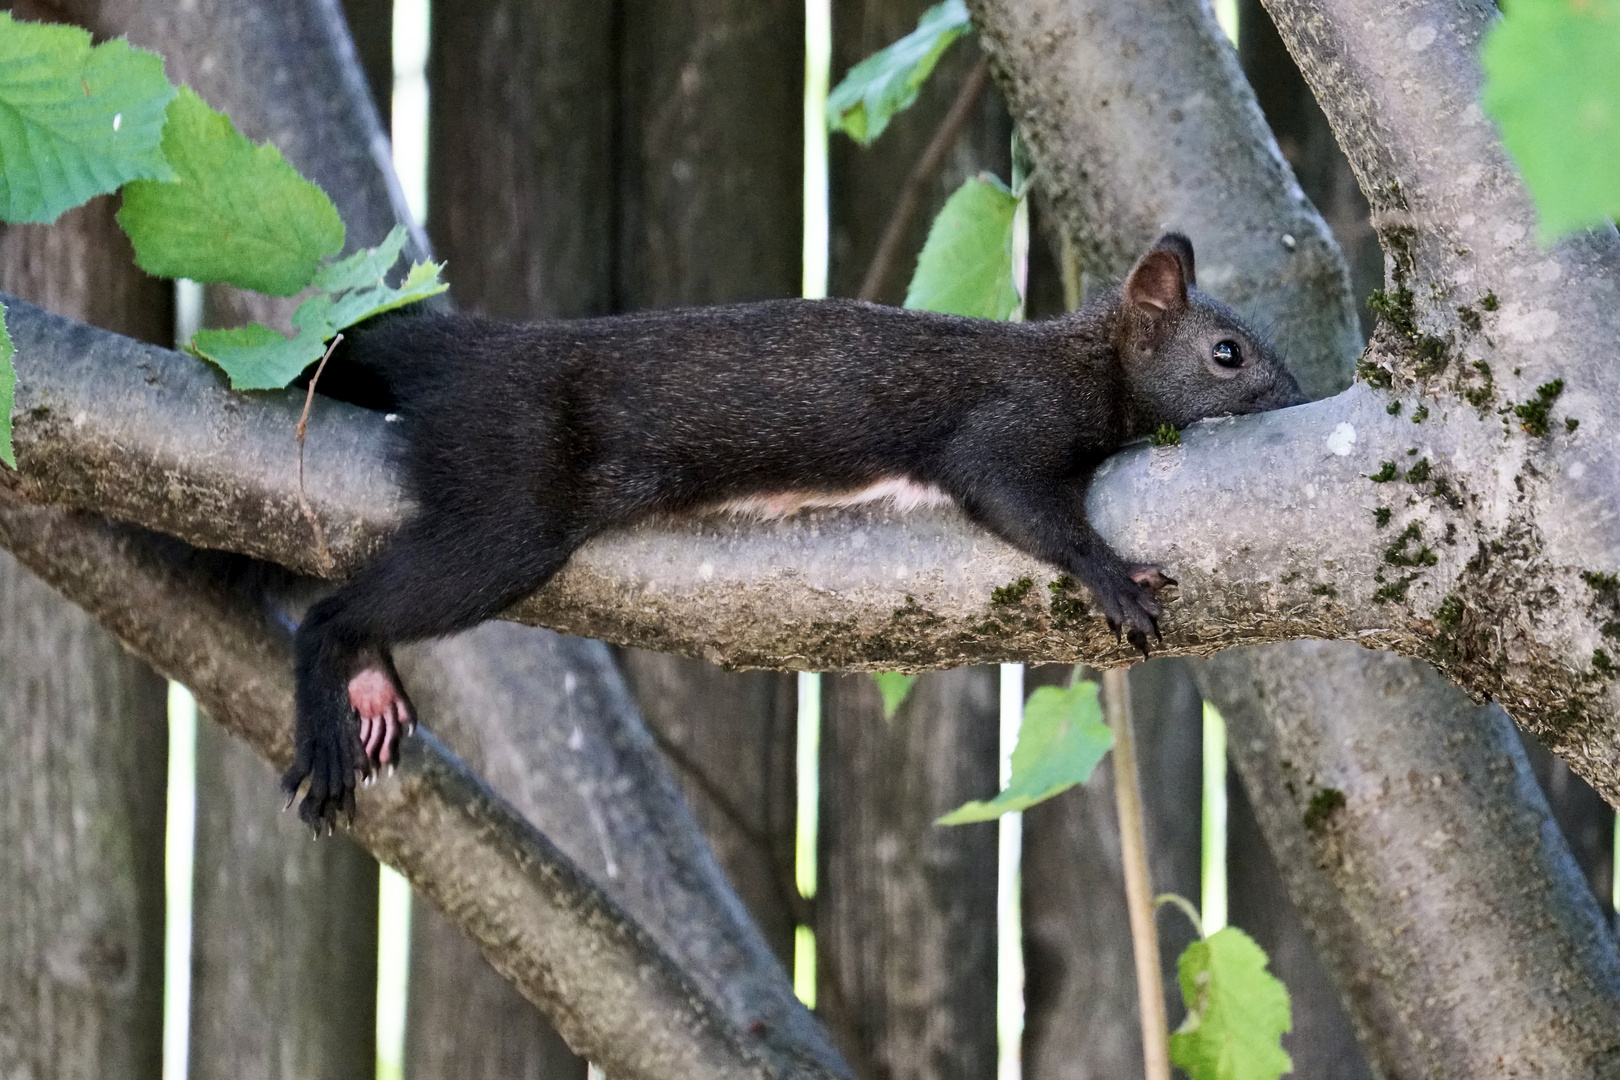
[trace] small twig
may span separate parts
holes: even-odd
[[[297,484],[299,505],[303,516],[312,528],[317,546],[317,557],[324,568],[330,570],[336,565],[330,553],[324,530],[314,513],[306,497],[304,481],[304,446],[307,425],[318,381],[335,348],[343,339],[343,334],[338,333],[329,344],[318,365],[309,383],[301,416],[296,428],[296,438],[298,450],[297,465]]]
[[[1191,922],[1200,939],[1207,938],[1199,911],[1187,898],[1175,893],[1166,893],[1155,897],[1153,902],[1155,909],[1165,904],[1171,904],[1179,908]]]
[[[1103,672],[1104,705],[1114,737],[1113,759],[1116,802],[1130,924],[1137,979],[1146,1080],[1171,1080],[1168,1047],[1168,1025],[1160,966],[1160,955],[1154,920],[1154,904],[1145,847],[1145,835],[1131,721],[1130,698],[1125,668],[1114,668]]]
[[[861,300],[878,301],[910,223],[925,193],[969,119],[988,83],[988,63],[981,59],[965,79],[954,101],[932,139],[907,176],[878,246],[870,262],[858,295]]]

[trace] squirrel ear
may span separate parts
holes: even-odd
[[[1176,253],[1162,241],[1140,259],[1132,269],[1124,284],[1124,295],[1127,303],[1138,308],[1147,309],[1146,314],[1156,317],[1165,312],[1176,311],[1186,306],[1188,299],[1188,275],[1183,263]]]
[[[1155,249],[1167,250],[1174,254],[1181,264],[1185,282],[1188,287],[1196,287],[1194,252],[1191,240],[1182,233],[1172,232],[1163,235],[1154,245]]]

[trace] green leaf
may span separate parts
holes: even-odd
[[[1102,722],[1096,682],[1085,681],[1068,688],[1042,687],[1028,698],[1013,758],[1010,784],[991,801],[972,801],[939,819],[939,824],[955,824],[991,820],[1007,812],[1020,811],[1087,780],[1113,744],[1112,731]]]
[[[1274,1080],[1292,1069],[1291,1057],[1280,1046],[1281,1035],[1291,1029],[1290,999],[1284,984],[1266,971],[1267,957],[1257,944],[1241,931],[1229,926],[1189,946],[1178,961],[1178,976],[1188,1015],[1179,1029],[1169,1037],[1172,1062],[1195,1080]]]
[[[184,88],[171,104],[161,146],[177,176],[168,182],[137,180],[127,186],[118,220],[132,240],[139,266],[153,275],[225,283],[278,296],[292,296],[310,283],[321,260],[343,248],[344,226],[335,207],[321,189],[298,174],[273,145],[256,146],[237,132],[228,117],[209,108],[194,92]]]
[[[326,346],[320,333],[304,330],[290,340],[273,329],[255,323],[237,329],[199,331],[192,340],[191,350],[214,363],[226,372],[234,389],[278,389],[287,385],[311,363],[320,358]]]
[[[296,311],[291,322],[299,333],[291,339],[259,324],[228,331],[204,330],[195,335],[190,348],[225,371],[234,389],[243,390],[283,388],[323,354],[327,343],[336,333],[367,318],[443,292],[449,287],[438,275],[443,265],[427,262],[414,264],[398,287],[387,286],[382,278],[398,259],[406,235],[403,228],[395,228],[379,246],[356,253],[323,269],[314,281],[344,292],[340,296],[321,291],[308,299]]]
[[[986,174],[967,180],[947,201],[932,225],[907,293],[905,307],[1004,321],[1016,311],[1020,300],[1013,274],[1014,222],[1020,199],[995,177]]]
[[[166,106],[176,93],[164,75],[162,58],[116,39],[92,48],[90,33],[75,27],[12,20],[9,14],[0,12],[0,191],[0,220],[16,223],[53,221],[64,211],[137,178],[165,179],[173,175],[159,147]]]
[[[336,293],[379,285],[398,260],[407,238],[407,231],[404,226],[395,226],[382,243],[373,248],[363,249],[325,267],[314,277],[313,285],[327,292]]]
[[[1482,102],[1485,111],[1498,123],[1505,144],[1521,170],[1539,212],[1542,240],[1620,217],[1620,61],[1620,0],[1507,0],[1504,16],[1487,34],[1480,54],[1486,77]]]
[[[884,719],[891,720],[908,695],[918,676],[896,672],[872,673],[872,678],[876,683],[882,698]]]
[[[15,470],[16,463],[12,441],[11,415],[14,402],[15,372],[12,361],[14,349],[5,320],[6,312],[4,305],[0,303],[0,460]]]
[[[868,145],[882,133],[894,115],[911,106],[945,48],[973,28],[963,0],[946,0],[924,12],[915,31],[855,65],[829,95],[826,104],[830,130],[842,130],[862,145]]]

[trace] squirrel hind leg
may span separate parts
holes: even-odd
[[[318,831],[353,813],[356,777],[371,777],[377,765],[397,765],[402,740],[419,718],[395,670],[388,649],[389,644],[441,636],[467,629],[496,615],[543,584],[561,568],[581,539],[550,527],[535,514],[507,502],[502,521],[476,520],[462,514],[430,514],[409,522],[391,545],[350,583],[312,607],[297,631],[297,718],[294,765],[282,776],[282,791],[292,800],[303,787],[300,817]]]

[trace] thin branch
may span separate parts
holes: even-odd
[[[981,59],[965,79],[955,99],[932,139],[907,176],[878,246],[872,258],[858,294],[859,299],[875,302],[879,299],[906,233],[927,189],[970,118],[988,83],[989,73],[987,60]]]
[[[316,369],[314,376],[310,379],[302,412],[296,427],[297,455],[297,492],[300,511],[312,529],[317,547],[317,557],[328,570],[336,566],[327,543],[325,531],[307,500],[304,481],[304,448],[307,425],[317,384],[331,355],[345,335],[338,333],[329,344]]]
[[[1117,667],[1103,672],[1104,702],[1109,724],[1114,734],[1113,762],[1117,813],[1138,990],[1146,1080],[1170,1080],[1168,1052],[1168,1026],[1161,975],[1159,946],[1154,921],[1155,910],[1145,847],[1145,835],[1131,721],[1127,668]]]

